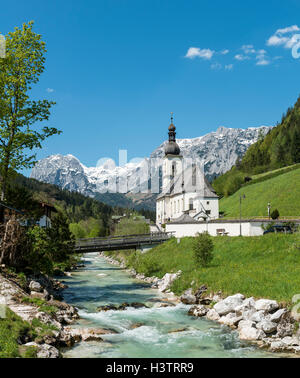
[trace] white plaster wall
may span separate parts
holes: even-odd
[[[240,235],[240,222],[232,223],[211,223],[207,223],[191,224],[166,224],[166,232],[174,232],[176,237],[196,236],[197,233],[207,232],[213,236],[217,236],[217,229],[224,229],[231,237]],[[249,223],[242,223],[242,236],[258,236],[263,234],[263,230],[260,226],[260,223]]]

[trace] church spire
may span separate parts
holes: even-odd
[[[169,142],[176,142],[176,128],[173,123],[173,112],[171,112],[171,123],[169,127]]]
[[[165,147],[165,155],[180,155],[180,149],[177,143],[176,142],[176,127],[174,126],[173,111],[171,114],[171,123],[168,129],[169,130],[168,134],[169,136],[169,140]]]

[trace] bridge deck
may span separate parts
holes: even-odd
[[[136,235],[112,236],[104,238],[94,238],[80,239],[76,241],[75,251],[81,253],[91,252],[110,251],[114,250],[135,249],[148,245],[156,245],[162,243],[166,241],[172,237],[172,233],[152,233],[148,234]]]

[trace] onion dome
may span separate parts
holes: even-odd
[[[176,142],[176,128],[173,123],[173,113],[171,113],[171,123],[168,129],[169,131],[169,140],[165,147],[165,155],[180,155],[180,149],[177,143]]]

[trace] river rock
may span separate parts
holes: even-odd
[[[201,317],[205,316],[208,312],[209,311],[208,308],[202,305],[199,305],[191,307],[189,311],[188,310],[188,315],[191,316]]]
[[[261,299],[257,301],[256,300],[255,307],[257,311],[263,310],[268,312],[272,312],[278,309],[279,307],[278,302],[274,300],[265,299]]]
[[[102,336],[101,338],[102,335],[111,334],[115,334],[116,332],[112,330],[96,328],[79,328],[65,327],[64,331],[73,337],[76,341],[80,341],[81,340],[86,342],[91,341],[99,341],[99,342],[103,341]]]
[[[271,315],[270,320],[272,322],[278,323],[283,315],[288,311],[285,309],[279,309],[279,310],[275,312],[275,313]]]
[[[249,319],[250,320],[254,322],[258,323],[262,322],[266,320],[270,320],[270,316],[266,311],[262,310],[258,311],[257,311],[252,314]]]
[[[230,327],[236,327],[243,318],[242,316],[236,316],[236,314],[234,313],[230,313],[226,315],[221,317],[218,321],[219,321],[219,323],[226,325]]]
[[[277,332],[276,336],[279,338],[283,338],[288,336],[292,336],[294,332],[294,323],[292,319],[291,318],[290,313],[287,312],[282,315],[277,327]]]
[[[29,284],[29,289],[33,292],[43,292],[43,288],[39,282],[32,280]]]
[[[275,332],[277,329],[277,323],[272,322],[267,320],[264,320],[256,324],[256,328],[261,330],[264,331],[265,334],[269,334]]]
[[[144,308],[148,308],[147,307],[145,304],[137,302],[133,302],[135,303],[131,303],[129,307],[132,307],[136,309]]]
[[[193,291],[190,287],[190,289],[186,290],[182,296],[180,298],[181,302],[185,304],[195,304],[197,300],[195,295],[193,295]]]
[[[241,340],[243,340],[254,341],[263,339],[266,335],[263,331],[256,328],[255,327],[255,322],[254,322],[247,320],[241,320],[238,326],[239,336]]]
[[[236,307],[235,310],[235,311],[238,316],[242,316],[245,313],[249,314],[250,312],[254,312],[256,311],[255,306],[255,301],[253,297],[252,297],[244,300],[241,305]]]
[[[206,316],[207,318],[208,319],[212,321],[218,321],[220,318],[220,316],[215,309],[210,309],[207,314]]]
[[[97,307],[97,309],[95,309],[99,312],[103,311],[106,312],[111,310],[115,310],[114,311],[118,309],[115,305],[105,305]]]
[[[164,292],[168,289],[169,289],[172,284],[177,278],[178,277],[177,273],[172,274],[168,273],[166,273],[162,280],[157,282],[158,290],[162,292]]]
[[[237,295],[227,297],[227,298],[214,305],[213,309],[214,308],[220,316],[226,315],[231,312],[234,312],[235,308],[241,305],[242,304],[245,297],[241,294],[235,294]]]
[[[51,359],[60,357],[60,353],[59,350],[54,347],[50,345],[44,344],[38,346],[37,358],[51,358]]]
[[[50,316],[49,314],[43,312],[39,312],[35,315],[35,319],[36,318],[41,321],[41,322],[46,324],[51,325],[60,330],[62,329],[62,325],[57,321]]]
[[[206,285],[202,285],[195,293],[196,298],[198,302],[199,302],[205,292],[207,292],[207,287]]]

